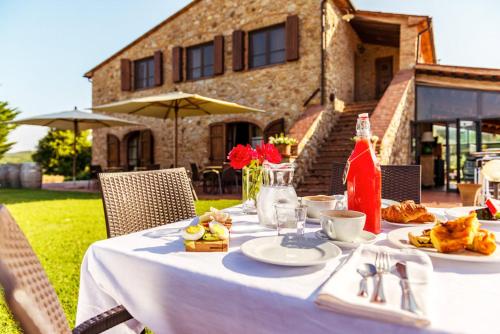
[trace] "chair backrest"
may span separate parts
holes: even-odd
[[[191,171],[192,182],[193,181],[199,181],[199,171],[198,167],[196,163],[190,163]]]
[[[68,323],[58,298],[38,259],[25,236],[6,208],[0,204],[0,284],[3,288],[6,301],[14,316],[26,334],[67,334],[71,333]]]
[[[195,216],[195,209],[193,196],[190,185],[190,181],[184,168],[150,171],[131,172],[121,173],[107,173],[99,174],[99,177],[106,221],[107,233],[108,237],[114,237],[190,218]]]
[[[397,201],[412,200],[416,203],[421,203],[421,165],[381,165],[382,179],[382,198],[389,199]],[[344,163],[333,163],[332,175],[330,193],[335,194],[343,194],[347,187],[343,183],[343,173],[345,165]]]

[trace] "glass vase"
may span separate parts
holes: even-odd
[[[242,170],[242,198],[243,206],[242,206],[244,214],[257,214],[256,202],[257,196],[260,190],[262,183],[262,166],[254,166],[252,167],[244,167]]]

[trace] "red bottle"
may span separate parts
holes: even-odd
[[[356,127],[357,135],[355,147],[347,162],[344,177],[344,182],[347,182],[347,189],[348,209],[366,213],[366,221],[364,230],[378,234],[381,230],[381,224],[380,220],[381,212],[381,169],[372,144],[370,140],[371,136],[370,125],[368,114],[359,114]]]

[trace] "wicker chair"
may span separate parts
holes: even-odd
[[[421,203],[421,165],[381,165],[382,177],[382,198],[399,201],[412,200],[416,203]],[[343,194],[347,187],[343,183],[343,173],[345,164],[341,163],[334,163],[333,166],[330,193],[335,194]]]
[[[71,331],[57,296],[45,273],[38,259],[25,236],[5,207],[0,204],[0,284],[4,290],[4,297],[12,313],[25,334],[93,334],[101,333],[125,321],[132,319],[132,317],[123,306],[118,306],[83,323]]]
[[[99,174],[108,237],[113,237],[135,232],[185,219],[195,217],[195,207],[189,179],[184,168],[150,171],[133,172],[121,173],[107,173]]]

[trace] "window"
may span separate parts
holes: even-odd
[[[190,47],[187,50],[187,79],[192,80],[206,77],[210,77],[214,75],[214,48],[213,43],[208,43],[206,44]]]
[[[249,37],[249,68],[255,68],[285,62],[285,24],[266,28],[256,31],[250,32]]]
[[[153,87],[155,85],[154,70],[154,57],[151,57],[143,59],[134,61],[134,89],[141,89]]]
[[[127,163],[129,168],[132,169],[140,164],[139,163],[139,140],[140,132],[137,131],[130,134],[128,138],[127,145]]]

